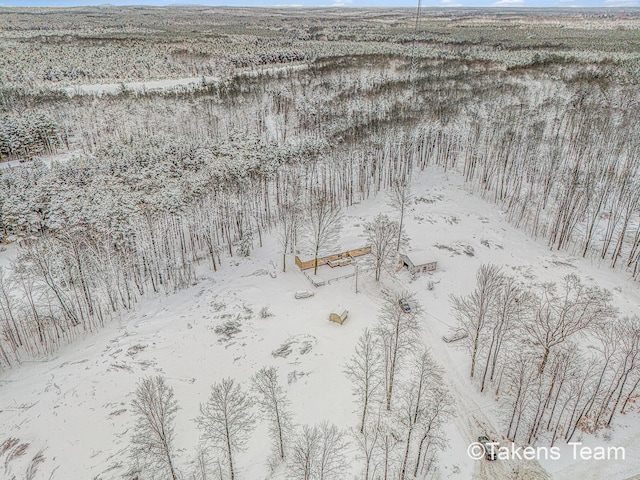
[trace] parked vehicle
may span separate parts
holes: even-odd
[[[490,440],[488,436],[478,436],[478,441],[483,447],[485,451],[485,459],[489,461],[493,461],[497,459],[497,455],[496,444]]]
[[[411,312],[411,308],[409,304],[406,300],[402,299],[400,299],[399,302],[400,307],[404,313],[409,313]]]
[[[468,336],[468,333],[463,331],[458,330],[458,331],[453,332],[446,335],[442,337],[442,340],[447,343],[451,343],[456,342],[465,338]]]
[[[314,296],[314,292],[306,290],[302,291],[296,291],[295,294],[295,299],[301,299],[308,298]]]

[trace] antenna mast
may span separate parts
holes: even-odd
[[[417,71],[417,60],[416,56],[417,44],[417,37],[419,20],[420,16],[421,6],[422,0],[418,0],[418,2],[415,20],[413,42],[412,46],[411,63],[411,67],[410,71],[409,82],[412,83],[415,78]],[[415,91],[415,84],[414,89]]]

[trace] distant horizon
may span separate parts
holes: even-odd
[[[390,0],[228,0],[218,1],[214,0],[193,2],[177,2],[173,0],[118,0],[106,2],[100,1],[80,0],[0,0],[0,8],[7,7],[54,7],[59,8],[82,7],[223,7],[250,8],[343,8],[347,9],[356,8],[413,8],[417,7],[417,1],[401,0],[396,1]],[[640,7],[640,0],[432,0],[423,2],[422,9],[437,8],[443,9],[450,8],[501,8],[505,9],[518,8],[538,8],[563,9],[586,8],[613,9]]]

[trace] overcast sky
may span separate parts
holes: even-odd
[[[159,5],[182,4],[241,6],[312,6],[316,7],[337,6],[363,7],[368,6],[384,6],[411,7],[417,5],[417,1],[409,0],[199,0],[195,1],[191,0],[0,0],[0,6],[67,6],[108,4],[119,5]],[[640,6],[640,0],[423,0],[424,7],[460,6],[546,7],[544,6],[559,7],[581,6],[588,7],[601,7]]]

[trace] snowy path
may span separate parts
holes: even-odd
[[[423,340],[445,371],[446,383],[455,400],[456,417],[454,419],[457,431],[466,442],[455,446],[456,454],[467,456],[466,449],[471,442],[476,442],[479,436],[486,435],[497,442],[501,438],[498,413],[495,402],[488,396],[480,396],[469,390],[468,371],[469,362],[466,356],[460,357],[456,344],[448,344],[443,341],[441,335],[432,334],[440,327],[448,329],[455,326],[452,321],[448,322],[430,313],[427,307]],[[544,480],[549,476],[538,462],[513,460],[489,462],[484,460],[471,461],[473,468],[471,473],[473,480],[509,480],[514,478],[514,472],[535,472],[537,480]],[[419,298],[421,292],[411,287],[411,283],[401,278],[407,278],[406,271],[400,278],[396,277],[387,282],[397,290],[412,291]]]
[[[230,75],[225,76],[207,76],[176,78],[130,82],[83,84],[66,86],[58,88],[70,96],[83,95],[115,95],[124,92],[144,93],[174,91],[184,91],[195,90],[207,85],[216,84],[232,76]],[[287,71],[306,69],[308,65],[304,63],[300,64],[273,66],[250,67],[239,69],[235,69],[233,73],[246,76],[273,75]]]
[[[216,83],[220,81],[220,77],[189,77],[185,78],[160,80],[153,80],[138,82],[105,83],[95,84],[84,84],[64,87],[60,88],[70,96],[81,95],[113,95],[121,93],[125,91],[140,93],[157,92],[172,90],[190,90],[198,88],[203,85],[203,79],[206,84]]]

